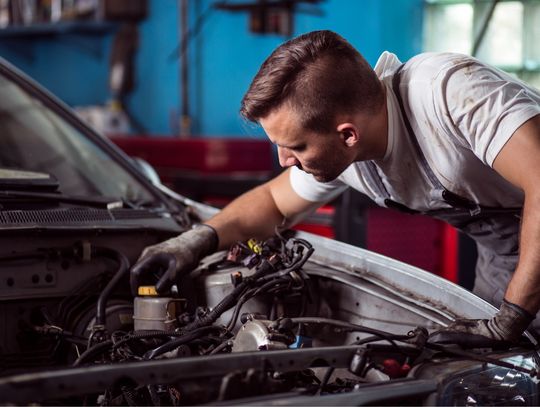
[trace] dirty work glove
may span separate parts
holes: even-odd
[[[130,282],[132,294],[136,297],[139,285],[154,284],[150,277],[157,278],[156,273],[164,272],[155,285],[156,290],[159,295],[167,292],[173,284],[177,283],[182,275],[191,271],[196,268],[201,259],[216,250],[218,246],[218,237],[214,227],[203,224],[195,228],[185,232],[176,237],[152,246],[146,247],[137,262],[132,268],[130,274]]]
[[[484,347],[490,347],[500,345],[501,343],[516,343],[535,317],[519,306],[504,300],[499,310],[491,319],[463,319],[455,321],[447,327],[437,331],[430,335],[429,342],[441,344],[456,344],[465,348]]]

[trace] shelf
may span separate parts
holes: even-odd
[[[117,24],[108,22],[88,21],[75,21],[71,22],[45,23],[26,25],[15,25],[0,29],[0,39],[19,39],[41,37],[49,37],[68,34],[103,35],[111,31],[117,27]]]

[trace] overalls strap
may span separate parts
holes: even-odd
[[[466,198],[460,196],[446,189],[435,175],[426,158],[422,150],[418,140],[411,126],[403,101],[400,89],[401,76],[404,65],[403,63],[397,70],[393,77],[392,83],[392,87],[398,103],[402,118],[406,128],[406,133],[416,153],[418,161],[433,187],[432,195],[435,199],[442,200],[455,208],[466,209],[474,216],[480,213],[481,209],[480,205]]]

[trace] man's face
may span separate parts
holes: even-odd
[[[276,145],[278,149],[279,164],[283,167],[295,166],[312,175],[318,182],[329,182],[337,178],[352,162],[351,153],[344,143],[338,130],[329,134],[319,133],[304,129],[300,124],[297,113],[289,106],[283,105],[273,111],[266,117],[259,121],[272,143]]]

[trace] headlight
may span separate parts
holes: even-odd
[[[513,369],[487,364],[483,364],[455,374],[445,381],[437,405],[458,406],[496,405],[515,406],[538,406],[538,380],[525,373],[520,372]],[[504,360],[515,365],[530,368],[535,368],[536,364],[531,355],[525,356],[515,356]]]

